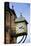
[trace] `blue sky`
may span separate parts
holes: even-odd
[[[9,5],[12,10],[12,4],[14,6],[13,9],[14,9],[17,16],[18,17],[19,17],[21,12],[22,12],[22,16],[25,17],[25,18],[27,21],[29,24],[30,15],[30,4],[28,3],[12,3],[12,1]],[[30,38],[29,33],[30,35],[30,30],[29,29],[30,25],[28,24],[27,29],[28,29],[28,33],[27,38],[25,42],[25,43],[29,43],[30,42]],[[21,39],[21,37],[18,37],[17,40],[18,43],[19,39]]]
[[[30,4],[28,3],[12,3],[11,1],[10,6],[11,9],[13,4],[14,8],[14,9],[16,13],[17,17],[19,17],[21,12],[22,12],[22,17],[23,15],[28,22],[29,22],[30,12]]]

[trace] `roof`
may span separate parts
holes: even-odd
[[[9,8],[9,2],[5,2],[4,5],[4,9],[6,13],[6,10],[10,12],[11,15],[11,11],[15,16],[16,17],[17,17],[14,10]]]
[[[17,18],[16,17],[15,22],[22,22],[25,21],[28,25],[28,23],[24,17],[22,16],[21,16]]]

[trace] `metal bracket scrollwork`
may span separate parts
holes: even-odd
[[[23,36],[22,39],[18,42],[18,44],[21,43],[21,42],[24,43],[27,37],[27,35]],[[25,39],[24,38],[25,37]],[[23,39],[24,39],[24,40]],[[23,40],[23,41],[22,40]]]

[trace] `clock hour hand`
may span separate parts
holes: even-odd
[[[18,28],[21,29],[21,28],[24,29],[23,26]]]

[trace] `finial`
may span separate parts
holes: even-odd
[[[22,12],[20,12],[20,16],[22,16]]]
[[[12,6],[12,10],[14,8],[13,4]]]

